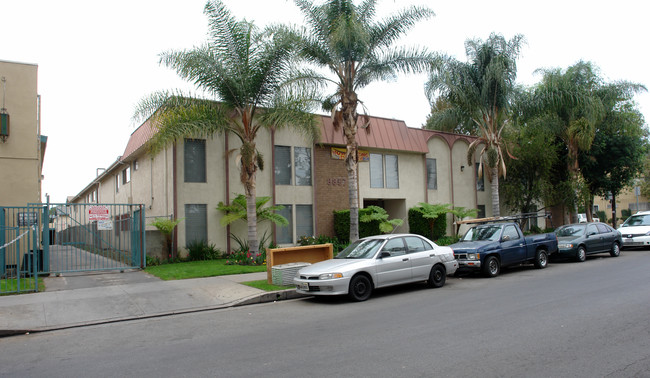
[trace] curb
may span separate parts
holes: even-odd
[[[62,325],[39,327],[27,329],[11,330],[6,330],[0,329],[0,338],[8,337],[33,333],[38,333],[91,326],[131,321],[167,317],[177,315],[204,312],[217,310],[234,307],[240,307],[248,305],[259,304],[279,301],[305,298],[312,296],[296,293],[295,289],[287,289],[287,290],[268,292],[257,294],[241,299],[224,304],[171,311],[155,314],[132,316],[76,323]]]

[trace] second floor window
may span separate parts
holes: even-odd
[[[436,159],[428,158],[426,159],[427,179],[427,189],[434,190],[438,189],[437,188],[437,172]]]
[[[292,147],[288,146],[274,146],[275,157],[274,170],[276,185],[288,185],[307,186],[312,185],[311,148],[303,147],[293,147],[293,161],[291,156]],[[295,173],[293,168],[295,164]],[[293,178],[295,175],[295,182]]]
[[[398,159],[397,155],[388,155],[376,154],[370,153],[370,184],[371,188],[387,188],[394,189],[399,188],[399,178]]]
[[[484,184],[485,170],[483,170],[482,175],[479,175],[479,168],[480,164],[479,163],[475,163],[476,181],[476,187],[477,191],[484,191]]]
[[[191,182],[206,183],[206,149],[205,140],[199,139],[185,139],[184,146],[184,182]]]

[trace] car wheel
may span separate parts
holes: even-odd
[[[546,251],[542,249],[541,249],[537,251],[534,263],[535,267],[539,269],[543,269],[547,267],[548,263],[548,256]]]
[[[616,242],[614,242],[611,249],[610,254],[612,257],[616,257],[620,255],[620,247],[618,243]]]
[[[372,284],[370,280],[367,276],[361,274],[353,277],[350,282],[349,289],[348,293],[349,297],[355,301],[363,301],[367,300],[370,296],[372,292]]]
[[[579,262],[584,262],[586,259],[586,251],[584,247],[582,246],[580,246],[576,254],[576,261]]]
[[[439,288],[445,285],[446,279],[446,273],[445,268],[440,265],[434,265],[431,270],[428,281],[428,286],[432,288]]]
[[[495,277],[499,275],[500,271],[500,264],[498,259],[494,256],[489,256],[485,259],[485,263],[483,267],[483,272],[484,276],[489,277]]]

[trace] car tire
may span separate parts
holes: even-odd
[[[360,274],[353,277],[350,282],[349,287],[348,296],[353,300],[358,302],[367,300],[371,296],[373,288],[372,289],[372,284],[369,278],[362,274]]]
[[[543,269],[547,267],[548,265],[548,255],[546,251],[546,250],[541,249],[536,252],[536,256],[534,262],[535,267],[539,269]]]
[[[612,248],[610,252],[610,256],[614,257],[618,257],[620,254],[621,249],[618,243],[619,242],[614,242],[612,246]]]
[[[427,282],[429,287],[434,288],[438,288],[443,287],[446,281],[446,272],[444,267],[440,265],[434,265],[430,272],[429,278]]]
[[[578,262],[582,262],[586,261],[586,251],[584,247],[582,246],[581,245],[578,249],[578,250],[576,253],[576,261]]]
[[[499,275],[500,271],[500,263],[498,259],[494,256],[488,256],[485,260],[483,267],[482,266],[484,276],[489,277],[495,277]]]

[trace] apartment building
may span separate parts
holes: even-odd
[[[243,221],[228,228],[219,225],[222,214],[216,209],[219,202],[229,203],[238,194],[244,194],[235,160],[241,143],[230,135],[217,135],[204,139],[183,139],[155,154],[148,153],[147,142],[156,131],[148,121],[132,133],[123,154],[69,201],[75,203],[141,203],[145,205],[148,217],[171,217],[184,219],[177,228],[176,242],[180,251],[192,240],[205,240],[223,250],[230,249],[230,234],[246,239],[246,225]],[[390,217],[404,219],[405,223],[396,232],[408,232],[407,210],[421,202],[444,203],[479,209],[479,216],[491,216],[490,189],[477,174],[476,166],[467,166],[467,151],[473,137],[407,127],[403,121],[370,116],[369,132],[359,131],[358,138],[360,153],[358,179],[360,207],[376,205],[386,209]],[[257,147],[265,158],[265,169],[257,172],[257,196],[270,196],[275,204],[283,205],[282,215],[289,220],[290,226],[276,229],[269,224],[260,224],[259,235],[270,234],[278,245],[292,245],[302,235],[334,235],[332,210],[348,209],[348,189],[344,155],[345,144],[341,130],[335,130],[329,117],[317,115],[321,131],[321,139],[315,143],[304,140],[302,136],[285,129],[265,131],[258,135]],[[447,231],[452,232],[451,217]]]

